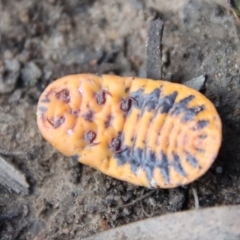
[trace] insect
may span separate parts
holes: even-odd
[[[213,104],[201,93],[184,85],[162,81],[157,81],[149,79],[129,77],[122,77],[111,75],[76,74],[63,77],[49,84],[40,97],[37,110],[37,123],[42,136],[54,147],[63,154],[92,167],[107,175],[133,184],[150,188],[171,188],[188,184],[203,175],[210,167],[217,156],[222,141],[222,126],[220,118]]]

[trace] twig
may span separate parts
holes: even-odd
[[[153,190],[147,193],[139,198],[138,198],[127,204],[119,206],[116,207],[118,208],[123,208],[131,206],[140,201],[151,195],[152,193],[156,191],[156,189]]]
[[[25,155],[25,153],[23,152],[10,152],[0,149],[0,154],[4,156],[14,156]]]
[[[192,190],[194,198],[195,205],[195,209],[199,209],[199,201],[197,192],[196,188],[192,188]]]
[[[12,165],[7,162],[4,158],[0,157],[0,184],[6,187],[6,188],[15,192],[18,194],[27,195],[29,192],[29,185],[26,181],[25,175],[24,175]]]
[[[145,215],[150,218],[150,217],[154,216],[151,214],[151,215],[146,212],[143,205],[143,202],[141,202],[141,204],[142,210]]]
[[[158,19],[151,21],[149,28],[147,44],[147,59],[146,74],[147,78],[153,79],[156,80],[160,80],[162,76],[162,40],[164,25],[163,21],[159,19]]]

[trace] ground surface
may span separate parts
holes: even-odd
[[[30,195],[23,196],[10,192],[3,187],[0,188],[0,239],[34,239],[38,240],[49,239],[80,239],[111,228],[153,216],[157,216],[171,212],[194,208],[193,187],[197,190],[200,207],[235,204],[240,204],[240,101],[240,76],[239,69],[240,65],[239,28],[235,19],[229,10],[227,3],[223,0],[206,1],[196,0],[189,1],[121,0],[78,1],[48,0],[41,1],[33,0],[0,0],[0,7],[0,135],[0,149],[6,151],[22,152],[24,154],[4,158],[25,174],[30,185]],[[150,191],[144,188],[138,187],[112,179],[88,167],[78,164],[55,151],[40,135],[37,128],[35,112],[38,98],[47,84],[58,77],[73,73],[87,72],[98,73],[112,73],[123,75],[145,76],[145,48],[148,23],[154,16],[159,16],[166,21],[163,40],[164,59],[163,78],[174,81],[182,82],[203,74],[208,76],[205,95],[213,101],[218,110],[223,121],[223,144],[218,158],[209,171],[199,180],[187,187],[171,190],[157,190],[143,200],[122,208],[118,207],[130,203]]]

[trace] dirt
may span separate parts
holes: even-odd
[[[30,193],[26,196],[19,195],[4,188],[0,187],[0,239],[34,239],[38,240],[49,239],[69,240],[80,239],[108,229],[139,220],[172,212],[195,208],[192,189],[196,189],[201,208],[222,205],[240,204],[240,122],[240,72],[239,26],[226,1],[222,0],[206,1],[196,0],[166,1],[118,0],[80,1],[47,0],[43,1],[31,0],[0,0],[0,150],[12,152],[22,152],[22,155],[3,156],[25,175],[30,186]],[[163,41],[163,79],[179,82],[183,82],[200,75],[207,75],[207,82],[204,94],[213,101],[223,121],[223,141],[219,156],[209,171],[201,178],[188,186],[170,190],[159,189],[154,191],[112,179],[89,167],[81,165],[57,152],[41,137],[36,124],[36,105],[41,92],[49,83],[59,77],[72,73],[112,73],[124,76],[128,75],[146,77],[146,42],[149,21],[157,16],[162,18],[165,22]],[[149,193],[142,201],[134,201]]]

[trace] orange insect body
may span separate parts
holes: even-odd
[[[152,188],[158,187],[169,188],[187,184],[198,178],[208,170],[218,154],[222,139],[220,118],[214,106],[207,98],[197,91],[183,85],[161,81],[129,77],[121,77],[109,75],[98,76],[90,74],[78,74],[64,77],[55,81],[48,86],[42,94],[39,100],[37,112],[37,120],[40,131],[43,136],[49,143],[66,156],[70,156],[82,163],[91,166],[112,177],[135,184]]]

